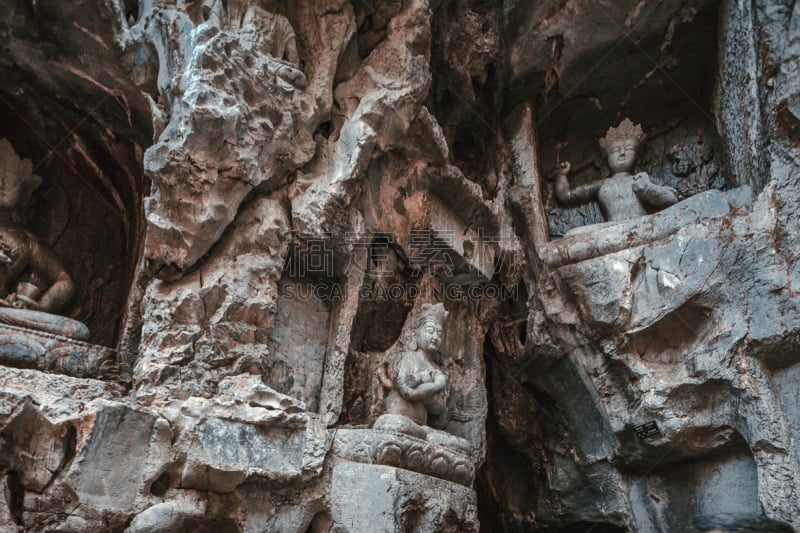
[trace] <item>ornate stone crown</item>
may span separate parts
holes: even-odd
[[[626,118],[621,122],[617,128],[611,127],[608,129],[605,137],[599,140],[599,144],[603,150],[608,151],[608,147],[612,142],[633,140],[637,146],[644,140],[645,136],[644,132],[639,124],[634,124],[630,119]]]
[[[443,326],[449,314],[445,309],[443,303],[431,304],[425,303],[422,307],[414,322],[414,329],[416,329],[428,322],[433,322]]]

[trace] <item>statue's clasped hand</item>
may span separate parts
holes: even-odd
[[[40,304],[35,300],[24,295],[16,293],[11,293],[4,299],[0,299],[0,306],[16,308],[17,309],[43,310]]]

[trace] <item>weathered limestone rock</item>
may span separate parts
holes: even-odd
[[[179,446],[185,450],[185,461],[180,477],[181,487],[225,493],[232,491],[244,481],[267,481],[284,484],[321,476],[324,459],[329,447],[329,437],[325,427],[318,419],[304,412],[305,405],[261,385],[258,376],[251,376],[248,380],[237,378],[222,383],[220,388],[225,391],[221,397],[212,401],[200,398],[191,398],[180,404],[179,413],[172,413],[171,424],[187,432]],[[235,392],[238,386],[250,384],[247,402]]]
[[[162,385],[180,395],[209,396],[224,375],[261,371],[269,353],[269,333],[273,326],[277,309],[278,285],[288,247],[289,223],[285,205],[280,198],[259,198],[245,208],[236,222],[237,229],[219,243],[217,254],[194,273],[176,281],[155,281],[150,285],[144,300],[150,318],[142,329],[142,354],[133,375],[141,394],[156,398],[160,395],[153,387]]]
[[[8,490],[0,491],[0,530],[9,532],[10,533],[16,533],[20,529],[11,510],[13,505],[9,500]],[[1,481],[4,487],[7,487],[9,483],[7,479],[2,479]]]
[[[320,28],[307,37],[311,42],[339,47],[323,59],[309,53],[307,65],[312,71],[305,73],[298,69],[296,38],[288,18],[242,2],[233,2],[226,8],[218,2],[211,8],[197,4],[184,13],[179,6],[155,5],[141,15],[130,31],[131,38],[150,41],[158,52],[158,97],[160,106],[167,106],[169,120],[157,143],[146,152],[145,166],[156,186],[148,202],[148,233],[145,255],[163,277],[174,277],[189,268],[212,247],[233,220],[244,198],[255,189],[270,191],[286,184],[295,170],[309,161],[315,152],[314,131],[330,112],[330,102],[325,99],[335,72],[330,60],[338,57],[352,29],[344,22],[348,16],[340,1],[334,0],[305,8],[311,13],[320,10]],[[313,80],[303,92],[306,78]],[[210,137],[208,131],[219,132]]]
[[[16,405],[11,413],[4,413],[4,444],[2,453],[4,468],[16,472],[18,482],[27,490],[41,492],[61,470],[67,459],[68,438],[66,434],[62,434],[62,429],[45,418],[28,402],[23,400],[20,404]]]
[[[80,421],[76,455],[65,477],[64,483],[84,507],[119,516],[127,516],[138,499],[146,496],[146,491],[172,460],[170,445],[173,435],[168,422],[154,413],[118,404],[111,404],[99,400],[86,406],[96,414]]]
[[[283,28],[265,28],[258,16],[245,15],[244,26],[240,27],[234,13],[220,12],[219,18],[213,17],[195,26],[188,16],[172,9],[156,10],[144,18],[154,21],[144,31],[153,39],[177,39],[183,51],[159,50],[162,64],[177,51],[185,54],[169,74],[170,84],[159,89],[170,104],[169,121],[157,144],[150,148],[145,157],[145,165],[155,184],[154,194],[148,199],[148,228],[145,256],[156,265],[168,267],[162,275],[173,276],[189,268],[211,248],[234,218],[243,199],[255,188],[273,189],[286,181],[293,170],[312,158],[314,147],[310,132],[302,127],[310,118],[308,112],[313,110],[308,99],[297,95],[291,85],[284,87],[282,78],[270,72],[264,63],[270,61],[265,52],[273,48],[252,40],[264,31],[288,32],[286,18],[280,18]],[[171,36],[172,26],[166,22],[175,16],[183,25],[182,35]],[[277,35],[263,35],[264,39],[282,39]]]
[[[308,184],[292,202],[293,223],[300,232],[320,236],[337,227],[335,216],[353,200],[375,149],[386,152],[402,141],[412,122],[421,110],[431,79],[428,63],[430,40],[429,6],[427,0],[414,0],[405,5],[403,10],[391,19],[386,30],[386,38],[375,47],[349,79],[336,87],[334,94],[337,105],[332,136],[335,140],[324,147],[321,169],[318,165],[310,179],[306,176],[303,181]]]
[[[407,1],[87,0],[75,3],[1,0],[0,104],[1,262],[5,323],[0,329],[0,527],[10,531],[284,531],[288,532],[525,531],[695,531],[698,525],[760,520],[773,531],[800,526],[796,481],[800,475],[799,323],[800,181],[798,71],[800,8],[787,0],[722,1],[589,0]],[[73,318],[89,327],[88,342],[79,341]],[[37,183],[27,209],[19,186]],[[26,313],[67,313],[55,320]],[[566,160],[555,182],[544,178]]]
[[[331,531],[353,531],[398,532],[416,529],[422,531],[456,531],[477,532],[476,504],[473,492],[466,488],[443,480],[432,480],[416,473],[384,466],[371,465],[341,464],[333,469],[331,513],[334,518]],[[362,505],[369,500],[370,505]]]
[[[480,187],[468,181],[457,167],[446,166],[442,168],[431,167],[419,177],[408,177],[410,187],[422,185],[414,194],[402,194],[393,187],[384,185],[380,202],[386,205],[394,205],[399,196],[403,196],[402,203],[412,207],[405,211],[407,222],[412,229],[408,235],[397,235],[396,244],[408,251],[410,264],[415,268],[429,267],[448,282],[466,285],[489,282],[492,278],[502,239],[495,214],[483,199]],[[381,221],[377,225],[382,231],[391,231],[392,226]],[[458,198],[458,202],[452,202],[451,198]]]
[[[129,533],[153,533],[173,531],[187,528],[204,523],[205,510],[202,506],[196,505],[191,502],[177,501],[158,503],[135,516],[125,531]]]

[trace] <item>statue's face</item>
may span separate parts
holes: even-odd
[[[427,321],[419,327],[417,335],[418,348],[422,349],[424,351],[436,351],[439,349],[443,330],[441,325],[435,322]]]
[[[707,163],[712,159],[713,155],[713,149],[712,147],[708,145],[704,145],[702,149],[701,150],[701,159],[703,163]]]
[[[618,140],[609,142],[608,149],[608,163],[613,173],[624,172],[629,172],[634,166],[636,154],[636,144],[634,140]]]
[[[5,209],[11,209],[15,208],[22,198],[23,188],[23,180],[19,179],[15,176],[11,176],[6,173],[0,173],[0,208]]]
[[[672,168],[673,172],[676,176],[684,176],[688,174],[689,168],[689,161],[687,156],[682,152],[677,152],[674,156]]]

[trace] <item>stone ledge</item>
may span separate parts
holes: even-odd
[[[115,361],[115,350],[110,348],[68,338],[60,335],[0,323],[0,364],[22,368],[28,368],[64,374],[75,377],[97,377],[103,363]]]
[[[703,220],[725,216],[731,211],[731,203],[727,193],[715,190],[696,195],[653,215],[616,223],[606,223],[582,227],[568,233],[564,238],[547,243],[540,255],[547,265],[555,268],[636,247],[648,244],[672,235],[686,225],[699,223]]]
[[[401,433],[386,430],[368,429],[338,429],[335,434],[333,447],[334,455],[346,460],[360,463],[386,465],[404,469],[439,478],[470,487],[475,475],[475,464],[469,456],[458,451]]]
[[[330,506],[333,526],[329,531],[346,531],[354,533],[395,533],[399,531],[457,531],[461,533],[477,533],[479,529],[477,510],[477,495],[471,488],[447,481],[433,478],[401,468],[379,465],[340,463],[332,467]]]

